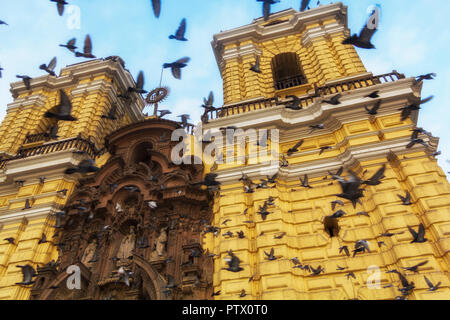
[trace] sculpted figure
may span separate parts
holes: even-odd
[[[84,265],[90,269],[93,265],[93,262],[91,262],[95,256],[95,255],[97,248],[97,240],[95,237],[90,244],[87,246],[83,254],[81,261]]]
[[[168,237],[167,232],[167,227],[160,229],[160,234],[156,242],[156,251],[158,255],[158,256],[162,256],[165,254],[166,250],[166,246]]]
[[[133,251],[135,247],[136,237],[135,231],[135,227],[130,225],[129,234],[122,239],[117,256],[120,260],[121,265],[122,263],[126,264],[132,259],[128,259],[133,255]]]

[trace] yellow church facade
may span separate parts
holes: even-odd
[[[382,75],[374,75],[366,70],[354,47],[341,43],[349,34],[346,6],[336,3],[301,12],[290,9],[272,14],[269,21],[255,19],[251,24],[214,35],[212,46],[223,80],[224,106],[210,112],[204,131],[223,132],[223,128],[236,127],[244,131],[243,143],[219,144],[224,161],[213,168],[209,164],[204,174],[215,173],[222,189],[214,196],[212,225],[220,228],[219,234],[206,233],[203,238],[203,249],[215,254],[213,280],[214,292],[222,291],[215,299],[283,300],[354,299],[386,300],[400,296],[398,275],[387,271],[397,270],[416,285],[408,299],[449,299],[450,233],[450,186],[444,173],[431,154],[437,150],[439,138],[423,136],[429,148],[419,144],[406,149],[418,119],[418,111],[402,122],[399,109],[420,97],[422,84],[395,71]],[[76,187],[77,178],[61,173],[87,157],[97,157],[96,165],[101,167],[111,155],[102,153],[105,137],[122,127],[142,121],[143,98],[127,102],[116,98],[135,82],[119,58],[111,57],[64,67],[59,78],[43,77],[33,79],[29,91],[21,81],[10,86],[14,98],[0,127],[0,299],[29,299],[31,289],[17,284],[23,277],[17,265],[44,265],[58,258],[58,234],[50,243],[38,244],[44,233],[51,240],[55,233],[55,213],[61,210]],[[343,177],[350,170],[367,180],[384,165],[386,169],[381,184],[365,188],[364,196],[356,208],[348,201],[332,210],[331,204],[343,190],[330,176],[344,167]],[[43,135],[55,124],[42,115],[60,102],[59,90],[64,90],[70,98],[76,122],[58,122],[58,140],[49,142]],[[277,181],[268,188],[255,188],[253,193],[244,193],[243,175],[257,183],[276,173]],[[334,224],[335,233],[332,237],[324,226],[325,219],[339,209],[347,213]],[[230,250],[240,259],[243,270],[235,273],[225,270]],[[245,136],[250,130],[270,130],[267,147],[256,145],[261,137]],[[427,242],[413,244],[409,227],[417,231],[421,223],[425,227]],[[104,121],[101,116],[108,113],[113,103],[118,103],[119,122]],[[381,104],[377,115],[368,115],[366,109],[378,101],[367,97],[377,90]],[[313,268],[324,268],[318,275],[294,267],[293,257]],[[358,240],[367,240],[371,251],[352,255]],[[270,196],[274,201],[265,220],[258,212]],[[442,282],[438,291],[429,292],[424,276],[436,284]],[[409,191],[412,205],[404,206],[398,196]],[[323,101],[341,93],[341,104],[333,105]],[[402,269],[427,261],[416,273]],[[228,232],[235,233],[243,231],[244,238],[222,236]],[[305,140],[295,153],[286,154],[301,139]],[[293,103],[294,95],[301,110],[285,108]],[[261,74],[249,69],[260,60]],[[306,174],[311,188],[300,185]],[[276,260],[269,260],[267,254],[273,249]],[[312,130],[310,126],[324,124],[324,129]],[[350,258],[341,249],[344,245],[350,250]],[[246,297],[238,297],[243,289]],[[13,238],[13,243],[2,239]]]

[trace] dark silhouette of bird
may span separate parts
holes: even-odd
[[[90,35],[86,35],[84,43],[83,53],[79,52],[75,52],[75,56],[77,57],[81,57],[93,59],[97,57],[92,54],[92,43]]]
[[[327,100],[324,100],[322,101],[328,104],[334,105],[338,105],[342,103],[338,100],[343,96],[340,94],[338,94],[334,96]]]
[[[117,120],[117,115],[116,117],[117,109],[117,104],[115,103],[113,103],[108,113],[108,114],[100,116],[102,117],[100,118],[112,120]]]
[[[190,120],[190,115],[186,114],[184,114],[182,115],[176,116],[181,118],[181,123],[182,127],[186,127],[188,123],[188,120]]]
[[[161,0],[152,0],[152,6],[154,13],[155,17],[158,18],[159,18],[161,10]]]
[[[428,261],[424,261],[416,265],[409,267],[405,267],[402,269],[416,273],[420,273],[418,272],[418,268],[428,263]]]
[[[339,210],[337,211],[330,216],[332,218],[337,219],[342,217],[347,214],[346,213],[346,212],[342,210]]]
[[[348,257],[350,256],[350,252],[349,251],[348,246],[343,246],[339,248],[339,253],[342,253],[343,250],[344,252]]]
[[[374,99],[379,98],[379,91],[377,91],[379,90],[375,91],[364,97]]]
[[[409,282],[406,278],[406,277],[396,270],[393,270],[392,273],[396,273],[399,277],[401,283],[401,287],[399,289],[403,296],[407,296],[408,295],[413,291],[415,287],[414,282]]]
[[[411,200],[411,196],[409,192],[410,191],[406,191],[406,194],[404,198],[402,195],[397,195],[400,199],[401,200],[403,205],[407,206],[412,204]]]
[[[22,285],[27,286],[32,284],[36,281],[32,281],[32,280],[37,274],[35,270],[31,265],[28,264],[24,266],[18,265],[16,266],[19,268],[21,268],[23,278],[21,282],[15,283],[18,285]]]
[[[163,68],[170,68],[173,76],[177,79],[181,79],[181,69],[186,67],[188,62],[190,61],[190,58],[189,57],[185,57],[183,58],[177,60],[177,61],[170,63],[165,63],[163,64]]]
[[[370,109],[366,106],[365,105],[365,109],[369,115],[377,115],[378,113],[378,111],[381,105],[381,100],[380,100]]]
[[[270,11],[271,5],[279,2],[279,0],[256,0],[259,2],[263,2],[263,13],[264,21],[266,21],[268,20],[270,15]]]
[[[172,114],[172,112],[168,110],[159,110],[157,111],[161,114],[159,114],[159,118],[163,118],[164,116]]]
[[[49,131],[50,132],[45,132],[44,135],[45,138],[50,139],[56,140],[60,137],[57,135],[59,128],[57,124],[56,124],[50,128]]]
[[[48,243],[47,242],[47,238],[45,234],[43,233],[41,238],[38,242],[38,244]]]
[[[313,276],[317,276],[324,272],[325,271],[323,267],[319,265],[316,269],[311,266],[309,267],[311,271]]]
[[[76,47],[76,38],[73,38],[69,40],[65,45],[61,45],[61,44],[58,46],[64,47],[71,51],[71,52],[75,53],[75,50],[79,47]]]
[[[306,173],[303,180],[300,176],[299,178],[301,183],[301,186],[307,188],[311,189],[313,188],[309,185],[309,181],[308,176]]]
[[[434,292],[432,291],[436,291],[438,290],[440,285],[441,285],[441,282],[438,282],[435,286],[425,275],[424,278],[429,288],[429,290],[427,291]]]
[[[31,82],[32,78],[26,75],[16,75],[17,78],[22,79],[23,82],[27,90],[31,90]]]
[[[358,216],[363,216],[370,217],[368,213],[365,211],[360,211],[362,212],[358,212],[357,215]]]
[[[180,41],[187,41],[189,40],[185,38],[186,26],[186,20],[187,19],[183,18],[179,26],[174,35],[170,35],[169,38],[170,39],[174,39]]]
[[[346,274],[347,279],[349,280],[350,278],[351,277],[355,279],[356,279],[356,277],[354,273],[355,272],[348,272],[350,273]]]
[[[224,237],[233,238],[234,236],[233,232],[229,231],[223,234]]]
[[[418,232],[417,232],[409,226],[408,227],[409,232],[410,232],[413,237],[413,241],[410,242],[413,243],[423,243],[427,241],[428,239],[425,238],[425,229],[423,224],[420,224],[419,227]]]
[[[14,245],[15,243],[15,239],[12,237],[7,238],[3,239],[9,243]]]
[[[260,58],[258,55],[255,60],[255,64],[251,64],[251,66],[249,70],[250,70],[256,73],[262,73],[262,72],[260,68]]]
[[[134,92],[139,94],[143,94],[147,93],[147,91],[143,89],[144,85],[144,75],[143,71],[140,71],[138,75],[135,87],[129,87],[127,90],[128,93],[130,93]]]
[[[416,84],[423,81],[424,80],[434,80],[434,78],[438,75],[435,73],[427,73],[429,74],[420,75],[416,77],[415,82]]]
[[[335,196],[337,196],[351,201],[355,209],[356,208],[356,204],[361,201],[359,199],[363,197],[363,189],[359,189],[362,184],[362,180],[352,171],[348,170],[350,176],[348,180],[338,175],[331,174],[333,179],[338,181],[342,189],[342,193]]]
[[[57,6],[57,9],[59,16],[63,16],[65,5],[69,4],[66,1],[62,0],[50,0],[51,2],[55,2]]]
[[[278,172],[276,173],[271,177],[267,176],[267,181],[269,184],[273,184],[277,182]]]
[[[1,20],[0,21],[0,25],[4,25],[8,26],[9,25],[5,22]]]
[[[370,251],[369,244],[367,240],[358,240],[355,244],[355,248],[353,251],[353,256],[354,258],[356,254],[360,252],[366,252],[366,251],[370,253]]]
[[[299,148],[303,145],[304,141],[304,139],[303,139],[298,142],[291,148],[287,151],[287,156],[290,156],[295,153],[299,151],[298,148]]]
[[[285,168],[289,166],[289,163],[286,158],[285,155],[282,155],[282,159],[280,160],[280,164],[279,162],[281,168]]]
[[[2,78],[2,71],[4,70],[0,65],[0,78]]]
[[[297,111],[302,109],[304,108],[300,105],[301,101],[296,95],[287,95],[286,98],[292,98],[292,102],[284,107],[287,109],[289,109]]]
[[[369,22],[367,22],[361,31],[359,35],[355,34],[345,39],[342,43],[342,44],[346,44],[353,45],[360,48],[367,49],[375,49],[375,47],[371,42],[372,37],[376,33],[377,29],[376,25],[369,24]],[[376,11],[374,11],[371,16],[372,17],[375,12]],[[369,21],[371,20],[369,17]]]
[[[240,239],[244,239],[245,237],[245,235],[243,231],[241,230],[242,231],[238,231],[237,234],[238,238]]]
[[[301,265],[301,263],[298,258],[299,257],[295,257],[289,260],[292,261],[294,264],[294,266]]]
[[[269,261],[272,261],[277,259],[278,258],[274,256],[274,248],[271,248],[271,250],[268,254],[265,250],[264,252],[266,256]]]
[[[316,130],[322,130],[326,127],[325,126],[324,124],[320,124],[316,125],[312,125],[308,127],[312,130],[308,133],[311,134]]]
[[[205,109],[205,113],[209,111],[213,111],[217,109],[213,107],[214,101],[214,94],[211,90],[207,98],[203,98],[203,104],[201,107]]]
[[[424,146],[427,150],[430,146],[422,139],[418,138],[414,139],[412,139],[405,148],[409,149],[416,145],[416,144],[420,144]]]
[[[418,99],[412,103],[406,106],[399,109],[398,110],[398,111],[402,111],[401,116],[401,121],[405,121],[406,119],[410,117],[413,111],[416,111],[421,109],[421,105],[426,103],[430,101],[435,97],[433,96],[431,96],[427,98],[422,100]]]
[[[326,152],[324,151],[329,150],[333,148],[334,147],[328,146],[322,146],[324,147],[320,147],[320,149],[319,156],[323,154],[323,152]]]
[[[259,206],[259,209],[257,213],[261,215],[262,220],[264,220],[265,221],[268,215],[271,214],[267,209],[268,209],[268,205],[266,201],[263,205],[264,206]]]
[[[21,210],[25,210],[30,209],[32,208],[30,204],[30,200],[28,199],[26,199],[25,203],[25,207]]]
[[[227,262],[228,266],[227,268],[221,268],[228,271],[235,272],[235,273],[244,270],[242,267],[240,267],[241,260],[230,250],[228,253],[228,254],[230,257]]]
[[[65,211],[59,211],[54,214],[56,218],[56,225],[52,228],[59,229],[63,228],[62,224],[62,220],[66,213]]]
[[[70,114],[72,109],[72,105],[70,99],[62,89],[59,90],[60,98],[60,103],[57,107],[58,109],[58,113],[53,113],[49,111],[47,111],[44,115],[44,117],[49,118],[54,118],[58,120],[59,121],[77,121],[77,119]]]
[[[65,172],[65,174],[71,174],[78,173],[85,174],[93,172],[97,172],[99,169],[99,168],[95,166],[95,161],[91,159],[87,159],[80,162],[77,167],[73,168],[68,168]]]
[[[39,68],[40,69],[45,71],[52,76],[56,76],[56,73],[54,72],[55,66],[56,68],[57,59],[55,56],[49,63],[48,65],[44,64],[40,65]]]
[[[242,290],[239,296],[241,298],[245,297],[247,295],[245,289],[242,289]]]
[[[383,165],[372,177],[367,180],[363,181],[362,184],[364,184],[374,186],[381,184],[381,181],[379,181],[385,177],[384,174],[386,167],[386,166],[384,163]]]
[[[217,182],[216,179],[218,175],[214,173],[210,173],[206,175],[203,182],[201,182],[198,184],[204,185],[208,187],[218,186],[221,184],[218,180]]]
[[[282,239],[286,234],[286,232],[283,232],[279,234],[274,236],[274,239]]]
[[[213,292],[211,295],[211,297],[218,296],[221,294],[221,290],[216,291],[218,292]]]
[[[300,10],[301,12],[305,11],[305,10],[308,6],[310,2],[310,0],[302,0],[301,3]]]

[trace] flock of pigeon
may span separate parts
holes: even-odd
[[[384,165],[368,179],[361,179],[354,171],[348,170],[349,178],[342,177],[343,167],[335,173],[329,172],[331,179],[338,182],[343,192],[335,196],[350,201],[355,209],[364,196],[364,186],[375,186],[381,184],[386,166]],[[243,182],[245,195],[253,193],[258,189],[276,188],[278,173],[254,183],[244,172],[239,180]],[[70,114],[72,108],[70,100],[64,92],[60,89],[60,103],[57,107],[57,112],[46,112],[45,117],[63,121],[78,121]],[[343,41],[343,43],[367,49],[376,48],[370,41],[376,30],[366,25],[358,35],[353,35]],[[71,39],[63,46],[74,53],[76,57],[95,58],[92,52],[92,44],[90,36],[86,34],[83,52],[76,51],[76,39]],[[337,221],[347,213],[343,210],[339,210],[324,219],[325,229],[331,237],[338,237]],[[409,282],[399,270],[392,270],[387,272],[398,274],[401,284],[398,289],[401,294],[397,299],[405,299],[415,288],[414,282]],[[131,100],[131,94],[145,94],[143,72],[140,71],[135,85],[117,97],[127,100]],[[84,160],[75,168],[66,169],[66,174],[80,173],[85,174],[98,171],[93,160]],[[164,64],[162,68],[171,68],[174,78],[181,79],[181,69],[187,66],[190,58],[186,57],[173,62]],[[297,257],[290,259],[294,267],[309,272],[314,277],[326,272],[320,264],[316,269],[310,265],[302,264]],[[400,109],[402,121],[407,119],[413,111],[420,109],[420,105],[430,101],[432,97],[423,100],[419,99],[411,104]],[[241,260],[230,250],[228,254],[226,271],[238,272],[245,270],[240,266]],[[23,281],[18,285],[31,285],[36,274],[32,265],[17,266],[22,269]],[[272,213],[268,209],[276,206],[274,197],[269,197],[257,211],[263,221]],[[372,108],[364,107],[370,116],[376,116],[382,103],[377,90],[364,98],[377,100]],[[197,186],[203,185],[212,190],[219,190],[220,182],[216,181],[218,174],[210,173]],[[417,233],[411,226],[407,227],[413,238],[411,243],[421,243],[426,242],[424,225],[420,224]],[[416,143],[428,147],[424,140],[420,138],[419,134],[432,135],[421,128],[414,129],[408,148],[412,148]],[[280,168],[289,167],[288,157],[298,152],[304,141],[303,139],[289,149],[280,162]],[[360,253],[371,252],[368,240],[359,240],[354,244],[353,257]],[[186,19],[183,19],[174,35],[169,35],[170,39],[185,41]],[[207,112],[217,109],[213,107],[214,97],[212,91],[202,106],[206,110],[202,120],[207,121]],[[263,3],[263,12],[264,20],[268,20],[270,15],[270,6],[280,0],[256,0]],[[43,64],[38,68],[56,77],[54,70],[56,65],[56,56],[47,64]],[[292,110],[302,110],[298,96],[287,96],[293,101],[285,107]],[[161,0],[151,0],[156,18],[161,14]],[[397,195],[404,206],[412,205],[411,196],[407,190],[405,196]],[[131,273],[122,269],[118,273],[120,279],[129,285]],[[342,95],[338,94],[322,102],[339,106]],[[101,117],[105,119],[116,120],[117,105],[113,105],[109,113]],[[64,7],[68,3],[63,0],[49,0],[56,3],[59,15],[63,15]],[[56,214],[56,229],[62,228],[62,218],[67,214],[63,211]],[[220,227],[207,225],[204,232],[219,235]],[[434,284],[425,276],[424,278],[431,292],[439,289],[440,283]],[[433,79],[437,74],[432,73],[416,77],[417,82]],[[272,261],[282,258],[275,256],[274,247],[268,253],[264,251],[267,260]],[[313,188],[309,183],[308,174],[300,179],[300,187]],[[417,265],[403,269],[416,273],[428,260]],[[19,76],[29,91],[32,79],[27,76]],[[172,276],[168,281],[166,293],[177,286]],[[249,69],[261,74],[259,58]],[[82,214],[89,211],[86,204],[81,201],[77,210]],[[310,126],[311,132],[325,129],[324,123]],[[338,205],[345,206],[342,200],[331,201],[331,207],[334,212]],[[188,124],[189,114],[180,115],[182,127]],[[57,127],[53,127],[48,134],[49,138],[57,139]],[[350,249],[345,245],[338,249],[350,258]],[[301,0],[301,12],[308,8],[310,1]],[[188,263],[195,257],[199,257],[202,253],[192,250]],[[256,144],[262,146],[267,146],[267,136]],[[244,239],[246,234],[241,230],[236,235],[240,239]],[[227,238],[232,238],[235,234],[229,231],[222,235]],[[395,236],[392,232],[379,235],[379,238]],[[320,154],[334,147],[326,146],[320,148]],[[282,238],[287,234],[283,232],[274,236],[275,240]],[[38,244],[46,243],[47,239],[44,233]],[[171,113],[167,110],[160,110],[160,117]],[[4,241],[14,244],[15,238],[8,238]],[[369,216],[367,212],[358,212],[358,216]],[[31,208],[28,199],[23,210]],[[354,272],[349,272],[346,276],[356,278]],[[149,203],[150,208],[157,208],[157,203]],[[247,293],[243,289],[239,297],[245,297]],[[207,256],[213,258],[217,255],[206,252]],[[236,127],[227,127],[220,130],[237,129]],[[339,272],[348,268],[337,266]],[[68,190],[62,190],[57,192],[65,195]],[[111,193],[118,186],[111,185]],[[40,182],[45,184],[45,177],[41,177]],[[383,241],[379,241],[378,246],[386,245]],[[219,291],[213,293],[212,296],[221,295]],[[231,219],[221,222],[225,226]],[[248,207],[242,214],[248,215]],[[255,280],[255,274],[248,281]],[[252,223],[255,221],[248,220],[244,223]],[[0,24],[8,25],[0,19]],[[15,182],[23,185],[24,181]],[[141,242],[141,247],[148,244]],[[140,191],[129,189],[130,192]],[[0,76],[3,69],[0,66]]]

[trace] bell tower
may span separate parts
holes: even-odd
[[[67,168],[76,166],[82,159],[94,159],[99,168],[109,157],[104,151],[104,138],[118,128],[144,120],[142,113],[144,102],[140,95],[132,95],[126,100],[116,97],[136,85],[120,57],[110,57],[105,59],[98,59],[67,66],[58,77],[44,76],[32,79],[29,88],[22,81],[11,84],[11,90],[14,100],[7,108],[7,114],[0,127],[0,299],[28,299],[31,286],[15,285],[23,280],[21,270],[17,265],[30,265],[36,269],[58,258],[58,233],[55,227],[55,213],[61,210],[77,184],[80,174],[69,175],[64,173]],[[61,89],[72,105],[71,115],[78,121],[57,121],[43,116],[48,111],[55,112],[63,97]],[[102,115],[107,115],[114,105],[117,120],[104,119]],[[9,243],[5,238],[13,239]]]
[[[225,162],[211,167],[221,185],[220,196],[215,197],[213,226],[220,227],[220,232],[206,234],[204,244],[207,249],[218,256],[214,265],[214,292],[222,291],[215,299],[239,299],[244,289],[246,294],[242,299],[258,300],[263,299],[393,299],[397,297],[412,299],[448,299],[450,295],[448,272],[450,265],[448,227],[450,220],[450,186],[444,173],[432,155],[437,149],[439,140],[430,133],[418,135],[425,143],[410,146],[412,131],[417,125],[418,111],[412,111],[410,117],[402,118],[400,109],[421,99],[422,83],[397,72],[375,75],[367,71],[353,46],[341,43],[351,33],[347,26],[347,7],[340,2],[300,12],[291,9],[272,14],[269,21],[255,19],[251,24],[215,35],[212,44],[223,80],[224,106],[210,111],[203,130],[215,132],[234,127],[243,130],[236,133],[232,145],[224,140],[222,145]],[[363,195],[355,206],[348,200],[338,197],[343,191],[339,183],[331,177],[337,173],[348,179],[352,171],[362,180],[368,180],[383,168],[381,183],[362,185]],[[410,282],[414,282],[414,289],[399,291],[401,277],[392,270],[396,270]],[[412,231],[424,227],[426,242],[413,242]],[[275,149],[275,155],[255,159],[256,149],[261,150]],[[227,270],[232,256],[239,258],[241,270]],[[438,291],[429,292],[424,276],[441,286]],[[266,129],[273,130],[266,143],[259,132]],[[405,196],[408,192],[411,196],[411,204],[404,204],[398,195]],[[235,156],[239,149],[246,149],[245,159]],[[417,273],[404,269],[421,263]],[[362,243],[367,244],[369,250],[361,250]],[[379,106],[378,111],[370,113],[374,106]],[[260,67],[253,67],[259,59]]]
[[[300,13],[291,9],[272,14],[269,21],[265,21],[261,18],[255,19],[251,24],[215,35],[212,45],[223,80],[224,96],[225,105],[233,103],[277,95],[284,95],[293,93],[304,94],[314,89],[314,85],[320,86],[330,81],[366,73],[366,70],[354,48],[341,43],[348,34],[346,17],[348,8],[342,6],[332,5]],[[261,73],[251,71],[250,66],[255,64],[259,60]]]

